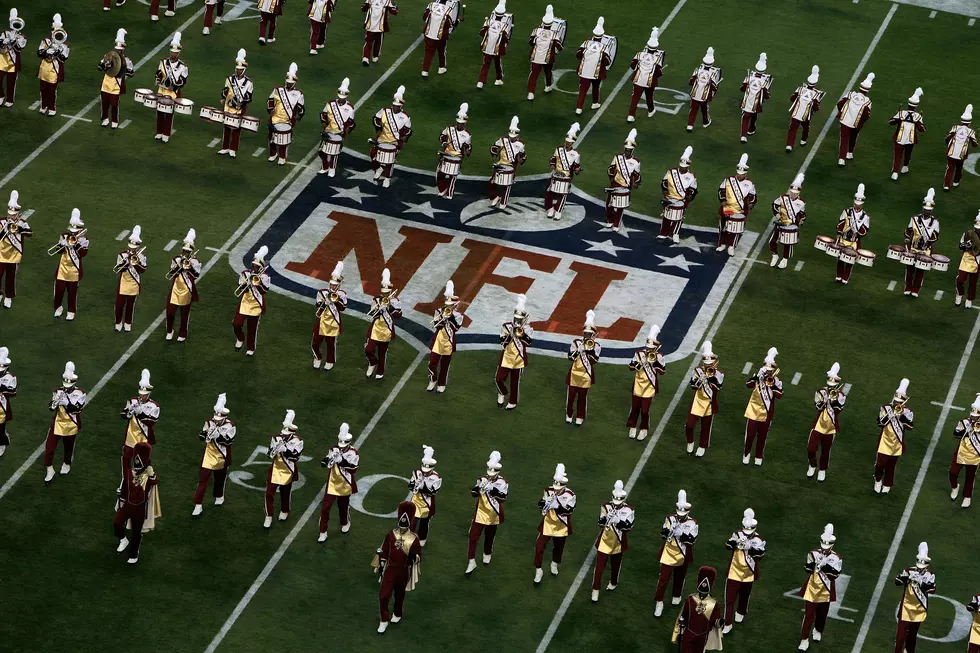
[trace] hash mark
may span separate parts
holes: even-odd
[[[29,106],[29,110],[34,111],[36,111],[40,106],[40,101],[38,100]]]
[[[258,157],[265,152],[265,148],[260,147],[254,152],[252,156],[254,157]]]
[[[802,373],[798,372],[796,373],[795,373],[791,381],[792,386],[793,385],[798,385],[802,377]]]
[[[950,404],[948,408],[959,411],[965,411],[966,408],[961,407]],[[931,404],[940,407],[946,407],[946,405],[941,402],[937,401],[932,401]]]
[[[172,240],[164,247],[164,251],[171,251],[177,243],[179,241],[175,240]]]
[[[131,119],[127,119],[120,123],[118,129],[125,129],[130,123],[131,125]]]
[[[124,230],[117,235],[116,239],[117,241],[121,241],[125,239],[129,234],[130,230],[126,229],[128,230]]]
[[[943,295],[943,291],[941,290],[937,290],[934,299],[938,301],[939,299],[940,301]]]
[[[887,289],[889,291],[894,291],[895,288],[897,284],[898,283],[894,280],[893,280],[889,282]]]
[[[221,139],[217,138],[215,138],[209,142],[207,146],[209,148],[213,148],[217,146]]]
[[[799,260],[801,261],[798,261],[793,270],[797,272],[801,271],[804,265],[804,260]]]
[[[938,12],[934,10],[929,14],[929,18],[932,19],[936,17],[937,13]]]
[[[743,368],[742,373],[744,375],[749,374],[752,370],[752,362],[750,361],[746,362]]]
[[[852,384],[848,383],[843,386],[843,391],[845,395],[849,394],[852,387]]]
[[[968,26],[971,27],[975,26],[976,20],[975,18],[971,18],[968,22]]]

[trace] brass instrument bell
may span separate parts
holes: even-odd
[[[56,28],[52,33],[52,40],[59,45],[61,45],[67,42],[68,36],[67,31],[61,28]]]
[[[9,24],[11,29],[17,32],[21,32],[25,27],[25,21],[18,16],[12,19]]]
[[[584,344],[585,349],[590,350],[594,349],[596,344],[594,338],[585,338],[583,345]]]

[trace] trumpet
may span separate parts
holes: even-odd
[[[585,350],[594,350],[596,343],[594,338],[586,338],[583,343]]]

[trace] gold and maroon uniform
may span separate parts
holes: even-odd
[[[123,464],[124,472],[134,454],[135,445],[146,442],[153,446],[157,444],[155,434],[155,426],[160,417],[161,409],[160,405],[149,397],[152,389],[149,370],[144,369],[141,375],[138,396],[130,398],[126,403],[120,414],[121,418],[127,421],[121,457]]]
[[[203,424],[199,437],[206,444],[200,465],[198,486],[195,492],[193,502],[195,506],[193,512],[194,517],[201,514],[204,497],[210,478],[214,476],[213,494],[216,506],[223,504],[227,478],[232,459],[232,445],[237,434],[237,428],[233,422],[227,418],[229,411],[226,406],[226,394],[221,392],[214,407],[214,415]]]
[[[838,166],[845,166],[845,160],[850,160],[854,158],[854,151],[859,133],[870,117],[872,106],[872,102],[868,94],[872,86],[875,74],[870,72],[856,91],[851,91],[838,101],[836,107],[840,129]]]
[[[698,185],[697,178],[691,170],[691,158],[693,154],[693,147],[687,146],[684,151],[677,167],[669,169],[665,174],[661,182],[663,211],[661,227],[657,239],[670,239],[675,243],[679,243],[681,230],[687,209],[698,193]]]
[[[70,53],[67,31],[63,27],[62,19],[60,14],[55,14],[51,26],[51,34],[42,39],[38,47],[37,53],[40,60],[37,74],[40,88],[40,113],[54,116],[57,112],[57,89],[59,84],[65,80],[65,66]]]
[[[842,570],[842,557],[832,549],[836,541],[833,524],[827,524],[821,536],[820,547],[808,552],[804,567],[808,575],[798,594],[805,602],[804,616],[801,632],[801,641],[798,650],[805,651],[809,648],[811,633],[814,641],[821,641],[826,626],[831,604],[837,600],[836,589],[836,581]]]
[[[240,49],[237,54],[235,72],[226,78],[221,93],[222,109],[225,115],[234,118],[240,118],[245,117],[249,103],[253,100],[254,86],[250,78],[245,74],[248,64],[246,60],[246,49]],[[239,147],[242,128],[241,123],[230,125],[226,122],[223,126],[222,145],[217,154],[227,155],[235,159]]]
[[[338,89],[338,94],[337,98],[328,102],[320,113],[320,119],[322,124],[321,143],[319,154],[321,161],[321,169],[317,174],[326,174],[330,177],[335,177],[339,158],[343,145],[344,139],[356,127],[354,106],[348,101],[349,91],[349,78],[345,78]]]
[[[907,406],[909,380],[903,378],[891,404],[880,406],[877,424],[881,428],[874,471],[875,484],[873,489],[877,493],[888,493],[894,483],[894,475],[898,460],[906,450],[907,431],[913,428],[914,414]]]
[[[790,125],[787,133],[786,152],[792,151],[796,144],[797,131],[802,125],[802,137],[800,141],[800,147],[805,146],[809,137],[810,126],[815,113],[820,110],[820,105],[826,93],[815,86],[819,80],[819,66],[814,65],[809,76],[804,84],[798,87],[790,97]]]
[[[321,462],[321,466],[328,469],[328,474],[325,491],[322,502],[319,526],[319,542],[326,542],[331,508],[337,502],[342,532],[347,533],[350,528],[350,497],[357,493],[356,473],[359,467],[359,452],[350,445],[352,438],[348,424],[344,423],[340,428],[337,444],[330,448]]]
[[[973,228],[965,232],[961,238],[959,248],[962,253],[957,272],[955,305],[959,306],[963,301],[964,294],[966,295],[965,308],[972,308],[976,295],[978,276],[980,276],[980,212],[978,212]]]
[[[443,482],[440,474],[435,471],[434,449],[423,444],[423,457],[421,463],[421,467],[414,470],[408,484],[411,496],[410,501],[416,507],[416,512],[411,524],[411,530],[419,535],[421,545],[424,546],[428,537],[430,522],[436,513],[436,494],[441,490]]]
[[[490,148],[493,164],[493,173],[490,178],[489,186],[490,206],[505,210],[516,178],[517,171],[527,158],[525,143],[520,138],[519,118],[515,115],[511,121],[507,135],[498,139]]]
[[[751,390],[749,402],[745,410],[746,425],[742,463],[748,465],[754,444],[755,451],[754,462],[757,467],[762,465],[767,437],[774,418],[776,401],[783,396],[783,383],[779,376],[779,369],[775,362],[777,351],[773,346],[768,352],[764,366],[746,381],[746,386]]]
[[[480,537],[484,534],[484,543],[482,560],[484,565],[490,565],[493,549],[493,545],[498,527],[504,520],[504,504],[509,492],[509,484],[499,473],[502,466],[500,452],[492,451],[488,460],[486,474],[480,476],[471,490],[471,495],[477,500],[468,535],[468,561],[465,573],[468,577],[476,568],[476,552]]]
[[[870,229],[870,215],[864,210],[865,194],[865,184],[859,184],[851,207],[844,209],[838,219],[836,245],[856,250],[861,249],[861,239],[866,236]],[[846,285],[849,281],[854,264],[837,261],[835,281]]]
[[[556,56],[563,48],[563,40],[566,29],[566,21],[557,22],[553,12],[553,7],[549,4],[542,19],[542,24],[533,30],[529,38],[530,52],[529,56],[531,67],[527,85],[527,100],[533,100],[540,74],[543,70],[545,75],[545,93],[552,92],[554,83],[553,73]]]
[[[171,340],[173,336],[176,313],[180,311],[180,323],[176,341],[182,342],[187,338],[191,305],[199,300],[197,288],[197,281],[202,272],[202,263],[195,255],[196,251],[194,244],[196,237],[195,229],[191,229],[185,238],[181,253],[171,260],[170,270],[167,275],[171,280],[166,311],[166,339]]]
[[[323,361],[322,346],[326,344],[326,360],[322,367],[328,371],[333,368],[337,357],[336,340],[342,332],[342,313],[347,309],[348,297],[346,292],[339,287],[344,279],[343,272],[343,262],[338,261],[332,273],[328,288],[318,290],[316,298],[315,320],[311,346],[313,357],[313,369],[319,369]]]
[[[285,0],[257,0],[256,5],[260,13],[259,42],[262,45],[275,42],[275,35],[277,27],[278,19],[282,14],[284,8]]]
[[[573,147],[581,127],[576,121],[566,134],[564,144],[556,149],[550,161],[551,177],[545,196],[544,205],[547,217],[560,221],[574,177],[582,172],[581,156],[578,150]]]
[[[32,228],[20,212],[19,195],[18,191],[12,191],[10,197],[6,216],[0,217],[0,280],[2,284],[0,290],[5,308],[11,308],[13,299],[16,295],[16,278],[25,250],[25,239],[30,238],[33,234]]]
[[[146,442],[138,444],[131,462],[124,467],[124,478],[120,490],[114,522],[114,532],[119,541],[117,552],[127,551],[129,564],[137,564],[143,535],[155,527],[155,519],[162,515],[160,506],[157,475],[150,464],[151,446]],[[125,536],[127,527],[131,529],[130,537]]]
[[[528,348],[531,344],[534,331],[529,323],[530,317],[526,310],[526,295],[520,294],[517,299],[517,303],[512,321],[506,322],[501,326],[500,341],[502,349],[495,376],[495,383],[497,391],[497,406],[511,410],[517,407],[520,396],[520,383],[522,374],[529,361]]]
[[[922,116],[917,109],[923,92],[922,88],[917,88],[915,92],[908,100],[908,108],[898,111],[889,121],[889,125],[894,125],[896,129],[893,135],[894,147],[894,153],[892,169],[892,180],[897,179],[900,172],[904,174],[908,172],[909,165],[913,150],[919,139],[919,134],[926,130]]]
[[[54,317],[59,318],[65,310],[63,304],[64,298],[67,291],[67,310],[66,321],[73,320],[77,311],[77,299],[79,284],[83,276],[83,259],[87,255],[90,243],[85,234],[86,230],[80,218],[80,211],[74,208],[68,230],[60,235],[54,254],[58,255],[58,263],[55,273],[54,296]]]
[[[952,126],[945,139],[947,147],[946,153],[947,161],[947,166],[942,190],[947,191],[952,187],[958,187],[961,181],[964,164],[968,157],[969,148],[980,145],[976,132],[971,126],[973,105],[969,104],[961,117],[961,124]]]
[[[905,231],[904,238],[906,250],[917,256],[931,257],[933,253],[933,248],[940,234],[940,222],[933,214],[935,203],[935,190],[930,187],[923,201],[923,209],[921,213],[912,217]],[[918,267],[914,264],[906,264],[904,295],[917,298],[921,290],[924,278],[925,269]]]
[[[538,536],[535,544],[534,557],[535,576],[534,583],[539,585],[543,576],[542,566],[544,553],[549,541],[552,545],[552,561],[550,567],[551,574],[557,576],[568,537],[573,533],[572,514],[576,506],[577,500],[576,494],[566,485],[568,481],[563,464],[557,464],[552,485],[544,489],[542,498],[538,503],[542,516],[538,529]]]
[[[616,37],[608,37],[604,30],[604,18],[600,16],[592,33],[593,37],[581,44],[575,55],[579,62],[576,71],[579,78],[579,88],[576,105],[576,114],[582,113],[587,95],[591,87],[592,102],[591,109],[598,109],[601,104],[600,94],[602,81],[607,77],[608,69],[612,66],[614,51],[610,46]]]
[[[972,614],[972,621],[969,634],[969,641],[967,653],[980,653],[980,593],[973,596],[967,607],[967,611]]]
[[[567,392],[565,418],[566,423],[572,423],[573,417],[576,425],[581,426],[586,418],[588,395],[589,391],[596,381],[596,367],[601,354],[601,345],[596,338],[597,329],[594,324],[595,314],[593,310],[589,310],[587,314],[583,337],[575,340],[571,343],[567,357],[572,362],[566,377]]]
[[[462,12],[458,0],[434,0],[429,2],[423,14],[423,33],[425,50],[422,66],[422,77],[428,77],[433,58],[438,53],[438,74],[445,74],[447,70],[447,47],[449,37],[462,20]]]
[[[472,154],[472,135],[466,127],[468,119],[468,103],[462,103],[456,118],[456,123],[445,128],[440,135],[440,142],[439,159],[436,172],[437,188],[441,197],[453,199],[455,192],[456,181],[460,173],[463,160]]]
[[[119,105],[120,97],[126,93],[126,79],[133,77],[135,73],[135,67],[131,59],[125,55],[126,45],[125,40],[127,32],[120,27],[115,38],[115,47],[103,56],[98,69],[104,73],[100,89],[101,97],[101,127],[111,126],[113,130],[119,128]]]
[[[703,653],[708,650],[722,650],[722,614],[721,603],[710,594],[716,579],[717,572],[713,567],[703,566],[698,571],[697,592],[688,596],[684,602],[682,610],[675,623],[671,642],[678,642],[680,653]]]
[[[635,522],[635,512],[632,506],[625,503],[627,494],[622,481],[618,479],[614,486],[611,500],[601,506],[598,524],[601,529],[594,543],[596,551],[596,563],[593,575],[592,594],[592,603],[598,602],[603,575],[607,562],[611,562],[611,574],[606,589],[611,592],[618,586],[623,558],[629,547],[628,539]]]
[[[27,45],[28,40],[22,33],[26,23],[18,14],[17,9],[11,8],[9,15],[9,29],[0,31],[0,40],[4,44],[0,52],[0,103],[9,108],[13,106],[18,77],[22,67],[22,52]]]
[[[733,552],[727,574],[725,596],[725,621],[724,634],[730,633],[736,623],[743,622],[748,610],[750,596],[755,582],[760,577],[760,560],[766,553],[767,542],[757,531],[757,522],[754,511],[750,508],[743,512],[742,528],[732,533],[725,546]]]
[[[681,604],[683,587],[688,569],[693,560],[695,542],[699,534],[699,524],[690,515],[691,505],[687,500],[686,490],[679,490],[676,505],[676,512],[666,516],[661,529],[660,535],[664,542],[658,554],[660,569],[655,596],[655,616],[659,617],[663,610],[663,602],[668,584],[673,576],[671,604],[676,605]]]
[[[840,365],[836,361],[827,373],[827,384],[815,392],[814,401],[817,414],[811,426],[807,447],[807,452],[809,465],[806,477],[811,478],[817,473],[817,482],[824,482],[828,470],[831,450],[840,428],[840,416],[847,398],[843,389],[844,384],[839,375]],[[820,455],[818,460],[818,450]]]
[[[275,87],[267,100],[267,110],[269,114],[268,130],[269,162],[275,162],[279,165],[285,165],[287,158],[289,146],[292,142],[294,129],[305,114],[305,94],[295,86],[298,78],[298,68],[295,63],[291,63],[283,85]]]
[[[787,192],[782,194],[773,201],[772,208],[774,227],[769,242],[769,249],[772,256],[770,267],[786,268],[794,250],[794,244],[799,241],[800,230],[806,218],[806,204],[800,195],[804,177],[803,173],[798,173]]]
[[[631,129],[625,142],[623,153],[616,155],[610,164],[607,170],[609,181],[606,191],[606,227],[618,233],[625,210],[630,206],[632,192],[642,184],[641,163],[635,155],[637,129]]]
[[[298,466],[305,443],[297,433],[298,427],[294,424],[295,412],[290,409],[286,413],[280,433],[272,437],[268,449],[268,455],[272,462],[267,475],[264,507],[265,513],[264,528],[271,528],[273,522],[275,493],[279,491],[281,504],[278,521],[286,521],[291,508],[291,492],[293,484],[299,477]]]
[[[332,21],[332,14],[336,5],[336,0],[309,0],[310,7],[308,13],[311,28],[310,33],[310,55],[317,55],[319,50],[325,46],[325,39],[328,27]]]
[[[420,561],[422,554],[421,538],[410,530],[410,525],[416,514],[416,506],[406,501],[399,504],[398,511],[398,527],[388,532],[381,546],[377,552],[377,572],[380,577],[379,602],[380,606],[380,619],[378,634],[384,633],[391,621],[396,623],[402,619],[405,593],[414,589],[420,577]],[[394,595],[394,606],[393,615],[389,610],[389,601]]]
[[[75,386],[76,377],[74,363],[70,361],[66,363],[63,375],[63,385],[53,392],[49,408],[54,413],[50,424],[45,443],[43,464],[46,469],[45,482],[50,483],[54,478],[55,474],[53,466],[54,456],[59,442],[63,445],[64,453],[63,464],[60,471],[63,476],[70,472],[76,440],[81,431],[82,423],[82,412],[87,402],[87,394]]]
[[[716,93],[722,80],[722,69],[714,65],[715,60],[713,47],[709,47],[701,63],[692,74],[689,80],[691,103],[687,123],[687,131],[692,132],[699,110],[702,115],[702,124],[705,129],[711,124],[709,105]]]
[[[632,396],[631,407],[627,420],[629,439],[646,440],[649,428],[649,415],[651,403],[659,391],[659,377],[667,371],[664,357],[659,351],[661,344],[658,339],[660,330],[659,325],[653,325],[649,332],[645,348],[636,352],[629,364],[629,368],[634,374],[632,386]]]
[[[430,345],[430,354],[428,368],[429,381],[427,391],[435,390],[441,393],[446,389],[451,361],[456,350],[457,338],[457,332],[462,328],[464,319],[462,314],[455,310],[459,303],[459,297],[454,294],[454,283],[450,280],[446,286],[444,294],[444,307],[435,311],[432,319],[433,335]]]
[[[958,441],[958,445],[954,451],[949,470],[949,477],[951,489],[951,500],[956,501],[960,490],[959,475],[961,470],[965,470],[962,507],[967,508],[971,504],[977,470],[980,465],[980,394],[972,405],[971,414],[958,422],[954,430],[954,436]]]
[[[136,224],[129,237],[128,248],[117,254],[114,272],[118,275],[115,299],[115,331],[131,331],[136,302],[142,290],[142,274],[147,270],[147,258],[145,254],[146,246],[142,247],[141,232],[141,227]]]
[[[693,396],[685,426],[688,455],[693,453],[698,457],[702,457],[710,445],[713,416],[719,412],[718,398],[724,383],[725,373],[717,367],[718,359],[714,354],[709,340],[702,345],[702,362],[693,372],[689,383],[693,391]],[[696,452],[694,430],[700,422],[700,435]]]
[[[259,248],[253,260],[251,268],[242,271],[239,276],[239,285],[236,291],[238,298],[238,304],[236,313],[233,323],[233,329],[236,339],[235,350],[239,350],[246,344],[246,355],[250,356],[254,354],[257,344],[257,337],[260,320],[266,311],[266,300],[265,296],[271,286],[271,279],[266,273],[268,268],[265,259],[268,253],[268,247],[263,245]]]
[[[4,453],[6,448],[10,443],[10,437],[7,431],[7,425],[13,418],[12,397],[16,396],[17,390],[17,377],[8,370],[11,362],[8,356],[9,350],[5,347],[0,347],[0,458]]]
[[[373,377],[379,380],[383,378],[385,373],[388,347],[396,336],[395,320],[400,319],[402,315],[400,299],[396,296],[395,289],[391,284],[390,272],[386,267],[382,273],[381,294],[373,298],[372,306],[367,315],[370,321],[366,335],[367,340],[364,350],[368,365],[366,373],[367,378]]]
[[[367,66],[372,62],[376,63],[379,59],[382,50],[384,34],[390,31],[390,17],[399,14],[399,9],[394,0],[365,0],[360,10],[365,13],[364,24],[365,36],[362,54],[362,65]]]
[[[494,66],[496,75],[495,86],[503,85],[503,68],[502,61],[507,52],[507,48],[511,37],[514,23],[513,14],[506,12],[506,0],[500,0],[491,14],[485,18],[483,25],[479,33],[481,40],[480,47],[483,54],[483,61],[478,80],[477,89],[482,88],[487,81],[491,64]]]
[[[747,137],[755,134],[758,115],[763,111],[764,104],[771,96],[770,90],[772,82],[772,76],[765,72],[767,67],[767,54],[762,52],[754,70],[748,72],[739,89],[743,96],[740,107],[742,113],[740,139],[743,144],[748,141]]]
[[[895,653],[915,653],[918,634],[921,626],[928,618],[929,596],[936,593],[936,576],[929,567],[928,544],[922,541],[918,546],[917,559],[915,566],[905,568],[895,579],[895,584],[903,588],[901,601],[899,606],[895,648]]]
[[[718,190],[719,208],[719,239],[716,251],[721,252],[727,248],[728,256],[734,256],[735,250],[745,230],[748,215],[757,202],[757,192],[754,183],[746,176],[749,169],[747,153],[743,153],[737,166],[735,175],[726,177],[721,183]]]
[[[182,49],[181,32],[176,32],[171,43],[170,56],[160,61],[155,76],[158,100],[156,115],[156,134],[155,139],[167,143],[172,133],[175,109],[173,102],[182,97],[182,90],[187,82],[189,71],[187,65],[178,57]],[[164,111],[165,107],[169,107],[170,111]]]
[[[637,108],[642,97],[645,96],[648,117],[652,117],[656,111],[654,96],[665,66],[665,52],[659,48],[659,29],[654,27],[644,50],[637,52],[631,62],[630,67],[633,71],[631,78],[633,85],[633,92],[627,117],[627,122],[634,122]]]

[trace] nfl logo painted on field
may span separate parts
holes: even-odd
[[[375,185],[371,168],[361,154],[345,155],[338,176],[332,179],[305,171],[232,252],[231,263],[236,270],[247,268],[258,245],[269,246],[269,271],[275,291],[312,303],[317,289],[325,287],[336,261],[343,260],[350,312],[364,314],[380,288],[382,269],[389,268],[404,312],[398,329],[427,345],[431,338],[431,317],[442,305],[445,282],[452,278],[465,320],[458,337],[459,349],[497,349],[501,323],[510,319],[517,294],[525,293],[535,333],[533,348],[542,353],[563,356],[573,338],[581,335],[587,309],[595,309],[604,357],[624,362],[643,344],[651,324],[661,324],[663,351],[669,360],[685,357],[697,346],[738,269],[737,260],[715,252],[716,231],[684,228],[679,244],[655,239],[659,227],[641,214],[628,212],[620,233],[605,227],[604,202],[573,189],[560,222],[546,217],[542,206],[548,175],[518,178],[506,211],[489,207],[486,178],[460,176],[453,201],[438,196],[432,172],[397,167],[390,189]],[[708,197],[696,201],[691,210],[715,211]],[[750,249],[758,234],[746,232],[741,247]]]

